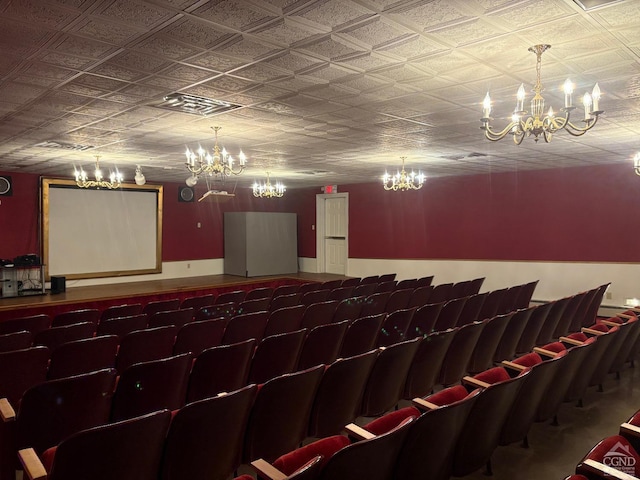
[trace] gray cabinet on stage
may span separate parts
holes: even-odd
[[[289,274],[298,272],[297,242],[297,215],[292,213],[254,212],[225,212],[224,217],[224,273],[249,277],[269,275]]]

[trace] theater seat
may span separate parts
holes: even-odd
[[[32,448],[19,451],[19,458],[25,469],[25,475],[30,479],[67,480],[77,478],[85,478],[95,480],[139,480],[143,478],[154,479],[158,477],[165,437],[169,426],[171,415],[169,411],[163,410],[139,417],[82,431],[64,439],[58,446],[48,450],[40,458]]]
[[[627,474],[629,479],[640,476],[640,456],[625,437],[619,435],[615,435],[603,439],[589,451],[576,467],[576,474],[582,474],[590,480],[610,480],[613,478],[625,478],[620,473]]]

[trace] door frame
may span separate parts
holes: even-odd
[[[345,198],[346,208],[345,212],[347,225],[345,240],[345,275],[348,275],[349,266],[348,262],[349,258],[348,254],[349,222],[349,195],[347,191],[343,193],[327,194],[316,194],[316,259],[317,265],[315,270],[319,273],[326,273],[325,250],[325,200],[329,198],[335,198],[340,197]]]

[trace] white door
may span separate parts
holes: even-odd
[[[347,246],[347,197],[331,197],[325,199],[324,245],[325,261],[325,272],[329,273],[346,275]]]

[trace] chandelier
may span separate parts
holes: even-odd
[[[269,172],[267,172],[266,182],[262,183],[255,182],[252,187],[253,195],[260,198],[279,198],[283,196],[287,188],[282,183],[277,183],[274,185],[271,184],[270,179]]]
[[[556,116],[551,106],[546,114],[544,114],[544,99],[541,94],[543,89],[540,76],[542,54],[552,46],[543,44],[530,47],[529,51],[536,54],[536,83],[533,89],[534,96],[531,101],[531,116],[526,116],[528,112],[524,110],[525,91],[523,83],[518,89],[516,107],[513,113],[511,122],[501,131],[494,131],[490,125],[491,100],[488,92],[483,102],[483,112],[481,129],[485,131],[485,137],[493,142],[503,139],[508,134],[513,135],[514,142],[518,145],[522,143],[524,137],[533,135],[536,143],[542,135],[545,142],[550,142],[553,134],[563,129],[573,136],[581,136],[593,127],[603,111],[599,110],[600,90],[598,84],[596,83],[591,94],[585,93],[582,100],[584,111],[583,126],[578,126],[570,121],[570,116],[575,107],[572,99],[573,85],[568,78],[564,83],[565,105],[560,111],[564,115]]]
[[[218,131],[222,128],[218,126],[212,127],[215,134],[215,140],[212,155],[200,146],[196,153],[187,148],[185,153],[187,161],[186,165],[191,175],[187,180],[188,185],[193,186],[197,181],[198,176],[202,174],[207,174],[212,177],[218,175],[224,177],[231,175],[238,175],[243,172],[245,168],[246,158],[241,150],[238,156],[239,158],[239,164],[235,164],[233,157],[227,152],[225,148],[220,149],[218,142]]]
[[[640,152],[636,153],[633,159],[634,165],[634,170],[637,175],[640,175]]]
[[[421,172],[416,173],[412,170],[410,174],[405,171],[405,161],[406,157],[400,157],[402,161],[402,169],[392,176],[387,173],[386,170],[382,178],[384,190],[402,191],[407,190],[417,190],[421,188],[426,180],[426,176]]]
[[[95,155],[96,160],[95,163],[94,180],[89,180],[88,174],[80,166],[80,171],[74,167],[75,178],[77,186],[81,188],[90,188],[94,187],[99,188],[116,189],[120,187],[124,179],[123,175],[116,168],[115,172],[110,173],[109,182],[105,179],[99,166],[99,155]]]

